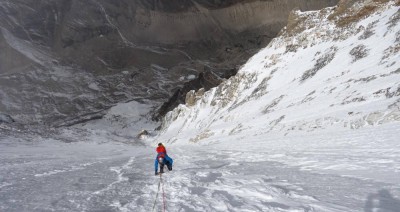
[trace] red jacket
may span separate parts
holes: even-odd
[[[167,152],[164,146],[158,146],[156,149],[157,153],[163,153],[167,154]]]

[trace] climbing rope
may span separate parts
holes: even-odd
[[[162,185],[163,197],[163,207],[164,211],[163,209],[164,212],[166,211],[166,201],[164,187],[163,179],[162,178],[160,174],[160,180]]]
[[[153,208],[152,211],[154,212],[155,210],[155,208],[156,204],[160,189],[161,181],[160,179],[158,186],[158,190],[156,196],[154,200]],[[160,174],[160,178],[161,180],[161,176]]]
[[[164,185],[162,177],[162,175],[160,172],[160,182],[159,180],[158,188],[156,196],[154,200],[153,208],[152,211],[154,212],[158,197],[160,192],[160,188],[162,187],[163,199],[163,212],[167,211],[166,210],[166,201],[165,194]]]

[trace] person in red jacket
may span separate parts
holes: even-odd
[[[157,175],[163,173],[164,173],[164,165],[167,165],[168,170],[171,171],[172,171],[172,167],[173,161],[167,154],[167,152],[165,148],[162,143],[159,143],[157,149],[156,147],[157,154],[154,165],[155,167],[155,175]],[[158,172],[158,166],[160,166],[160,172]]]

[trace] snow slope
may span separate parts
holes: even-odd
[[[285,31],[245,64],[236,76],[226,81],[220,86],[201,96],[192,95],[197,99],[194,106],[182,105],[165,118],[162,139],[168,139],[170,143],[191,141],[196,143],[204,138],[211,141],[213,136],[225,136],[235,138],[235,134],[257,137],[271,133],[283,135],[326,129],[355,129],[371,125],[372,126],[400,121],[400,53],[399,55],[400,43],[399,7],[389,4],[376,6],[378,10],[363,20],[344,27],[339,27],[335,21],[327,18],[334,13],[334,8],[328,8],[322,11],[299,13],[293,14],[295,21],[302,20],[299,24]],[[360,10],[367,5],[362,4],[357,6],[353,10]],[[293,34],[297,30],[302,30]]]
[[[159,135],[142,140],[133,139],[133,132],[153,125],[145,120],[147,108],[145,104],[134,102],[118,105],[109,111],[104,119],[68,128],[62,128],[56,136],[43,137],[20,134],[0,136],[0,211],[150,211],[155,204],[155,211],[311,211],[334,212],[371,211],[400,212],[400,148],[399,97],[400,75],[399,68],[400,22],[399,3],[392,1],[359,1],[352,8],[342,11],[340,6],[319,11],[292,14],[287,28],[274,41],[245,64],[236,76],[226,81],[220,86],[202,95],[202,91],[189,93],[186,105],[181,105],[166,117]],[[155,145],[159,142],[165,142],[169,156],[174,159],[173,171],[162,175],[162,185],[158,188],[160,178],[154,174]],[[65,136],[70,143],[61,143]]]
[[[164,174],[162,188],[158,189],[159,177],[154,175],[153,161],[155,156],[153,147],[112,142],[104,143],[101,135],[91,141],[68,143],[61,143],[52,139],[48,140],[33,141],[0,140],[0,211],[14,212],[39,211],[151,211],[155,201],[155,211],[163,211],[165,201],[166,211],[319,211],[327,212],[356,211],[400,211],[400,185],[397,178],[399,171],[399,146],[393,148],[400,133],[398,126],[382,125],[371,129],[367,128],[326,135],[307,135],[300,137],[283,138],[264,141],[231,142],[226,140],[217,144],[201,145],[173,145],[167,146],[169,154],[175,161],[173,171]],[[374,137],[380,140],[373,142]]]

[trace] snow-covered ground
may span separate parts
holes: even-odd
[[[230,141],[222,139],[218,142],[200,144],[167,146],[169,154],[175,161],[173,170],[163,175],[163,184],[156,202],[156,211],[163,211],[163,192],[167,211],[364,211],[400,211],[400,172],[399,147],[400,125],[385,125],[380,127],[338,132],[331,132],[279,138],[269,136],[264,139],[251,139],[244,138]],[[0,148],[0,211],[151,211],[157,195],[159,177],[154,175],[153,161],[155,156],[155,147],[136,144],[84,142],[70,143],[63,143],[52,140],[37,142],[17,142],[1,140]]]
[[[187,105],[182,105],[167,115],[159,133],[152,131],[158,124],[147,121],[150,107],[144,103],[132,102],[116,105],[102,119],[61,129],[43,137],[30,133],[28,138],[4,123],[0,123],[0,132],[10,132],[0,136],[0,211],[22,212],[27,211],[136,211],[164,211],[317,211],[328,212],[359,211],[400,212],[400,53],[400,23],[399,2],[367,1],[354,5],[346,19],[346,11],[334,18],[335,8],[328,8],[320,12],[294,13],[287,29],[266,48],[252,58],[235,76],[203,95],[192,92]],[[169,154],[174,160],[173,171],[154,177],[155,146],[159,142],[165,143]],[[150,129],[150,134],[140,139],[135,135],[142,129]],[[342,19],[355,22],[339,28]],[[366,12],[371,12],[364,17],[352,16]]]

